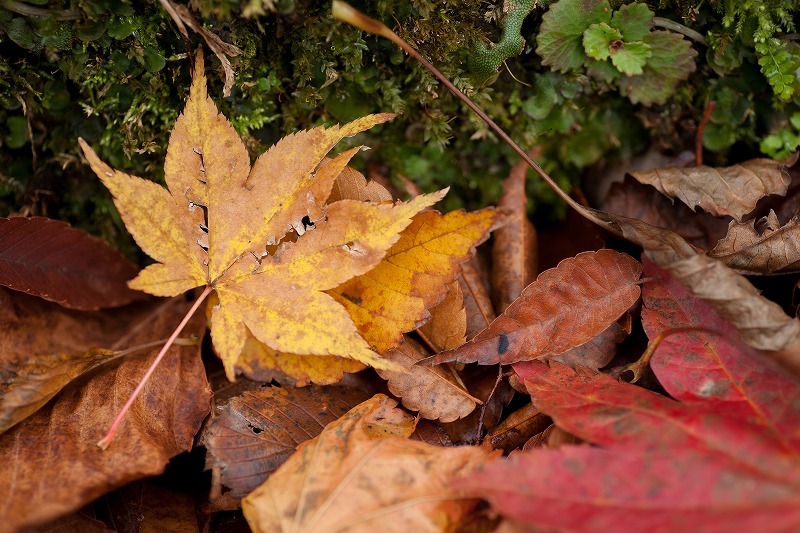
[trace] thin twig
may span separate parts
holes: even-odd
[[[705,128],[717,103],[713,101],[709,101],[697,129],[695,145],[695,156],[696,166],[701,166],[703,163],[703,157],[702,153],[703,149],[703,137]]]

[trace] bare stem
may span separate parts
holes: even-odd
[[[368,17],[341,0],[332,0],[332,11],[333,17],[350,24],[364,31],[385,37],[399,46],[433,74],[454,94],[460,99],[473,111],[537,173],[566,203],[580,214],[592,222],[607,228],[607,223],[579,204],[560,188],[544,170],[502,129],[484,112],[409,44],[381,22]]]
[[[114,437],[120,423],[140,393],[158,365],[175,342],[181,332],[201,304],[211,292],[214,289],[209,285],[204,290],[189,310],[168,339],[135,389],[112,423],[106,435],[96,444],[103,450],[107,449]]]

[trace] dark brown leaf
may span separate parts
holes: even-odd
[[[203,434],[203,441],[208,451],[207,467],[215,471],[212,499],[222,494],[222,486],[227,487],[232,498],[240,499],[264,482],[295,450],[298,445],[317,436],[327,424],[337,419],[356,405],[369,398],[369,394],[353,389],[341,387],[323,387],[312,386],[304,388],[289,388],[268,387],[260,391],[247,392],[230,400],[228,404],[218,409],[219,413],[208,425]]]
[[[143,294],[128,288],[126,282],[136,276],[138,268],[100,239],[89,235],[62,222],[41,217],[0,218],[0,284],[21,291],[76,309],[93,310],[123,305],[144,298]]]

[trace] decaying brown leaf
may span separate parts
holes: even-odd
[[[488,434],[486,438],[490,443],[493,449],[501,449],[506,454],[521,447],[533,437],[545,431],[552,423],[549,417],[538,410],[531,402],[512,413]]]
[[[229,496],[236,499],[242,498],[264,482],[295,450],[299,444],[317,436],[327,424],[336,420],[362,401],[368,399],[369,395],[356,389],[340,387],[320,387],[294,388],[268,387],[263,390],[248,392],[233,398],[225,405],[218,409],[218,415],[214,417],[203,432],[203,442],[208,451],[205,466],[213,471],[212,499],[221,495],[223,486],[230,489]]]
[[[379,375],[388,382],[389,390],[396,396],[401,398],[404,406],[411,410],[418,411],[423,418],[450,422],[468,415],[482,402],[468,393],[456,380],[449,369],[440,367],[426,367],[414,364],[430,355],[423,346],[412,339],[407,337],[402,345],[387,352],[384,357],[405,369],[404,371],[378,370]]]
[[[720,260],[733,269],[750,274],[766,274],[782,272],[794,272],[800,270],[800,219],[794,218],[782,226],[775,212],[771,210],[769,215],[758,221],[752,220],[745,223],[730,222],[728,233],[707,255]]]
[[[328,204],[345,199],[360,201],[379,202],[393,202],[392,194],[384,187],[374,180],[367,181],[363,174],[347,165],[341,172],[334,183],[330,195],[327,200]]]
[[[461,286],[457,281],[450,284],[449,289],[442,302],[430,309],[431,319],[417,330],[426,342],[437,352],[455,348],[466,342],[467,318]]]
[[[572,348],[561,354],[550,356],[543,359],[557,361],[572,367],[583,366],[599,369],[607,365],[616,354],[618,344],[624,340],[630,331],[630,315],[626,315],[628,324],[627,329],[618,322],[614,322],[605,330],[583,344]]]
[[[491,284],[494,307],[497,312],[504,312],[531,282],[535,281],[537,270],[537,240],[536,231],[527,216],[526,174],[529,168],[525,161],[519,161],[512,169],[503,186],[503,193],[497,206],[508,211],[508,223],[494,233],[494,241],[492,251],[493,266]]]
[[[651,171],[630,173],[640,182],[651,185],[671,198],[677,198],[690,207],[700,207],[709,213],[719,216],[729,215],[741,223],[744,216],[753,210],[760,199],[772,194],[785,195],[791,180],[784,162],[767,159],[754,159],[730,167],[716,168],[705,166],[660,169]]]
[[[0,524],[9,530],[42,523],[79,508],[102,494],[136,479],[161,473],[170,457],[192,448],[195,435],[209,410],[210,393],[197,346],[189,347],[173,346],[120,426],[118,444],[103,452],[96,444],[155,355],[157,347],[142,355],[129,357],[118,365],[101,368],[83,387],[67,387],[55,400],[0,436],[0,463],[10,466],[0,478]],[[146,343],[169,336],[191,305],[182,298],[162,302],[126,325],[128,331],[113,348],[122,348]],[[187,326],[186,335],[202,336],[205,327],[202,316],[197,315]],[[95,332],[90,335],[103,336],[109,332]],[[58,338],[55,334],[40,337]]]
[[[475,362],[482,364],[506,364],[559,354],[587,342],[610,326],[638,300],[640,293],[638,282],[642,269],[641,264],[630,256],[606,249],[595,252],[585,252],[561,262],[558,267],[542,272],[536,281],[527,287],[518,299],[483,332],[461,347],[429,358],[424,364],[433,364],[450,361]]]
[[[441,448],[405,438],[413,431],[413,418],[394,407],[394,402],[380,394],[353,409],[342,418],[328,425],[318,437],[301,445],[293,456],[261,486],[242,501],[243,511],[255,533],[344,531],[373,533],[377,529],[389,532],[437,532],[454,529],[478,501],[461,498],[449,489],[449,480],[470,473],[490,456],[483,449],[476,447]]]

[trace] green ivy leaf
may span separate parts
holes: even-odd
[[[696,68],[694,60],[697,54],[688,41],[678,34],[667,31],[654,31],[644,37],[643,42],[651,47],[651,56],[645,65],[641,76],[622,77],[618,81],[620,92],[628,97],[634,103],[641,103],[645,105],[665,102],[667,98],[673,94],[679,82],[686,79]]]
[[[580,68],[586,60],[586,53],[583,46],[583,34],[586,29],[593,24],[610,21],[612,10],[607,0],[561,0],[551,4],[548,11],[543,15],[540,30],[537,36],[537,53],[542,59],[542,64],[549,66],[554,70],[564,72]]]
[[[583,45],[586,55],[597,60],[606,60],[611,54],[612,43],[622,41],[622,33],[618,30],[609,26],[606,22],[590,25],[583,33]]]
[[[611,57],[612,64],[621,72],[629,76],[636,75],[641,75],[644,67],[648,59],[652,56],[651,47],[643,42],[625,42],[618,48],[612,48]]]
[[[764,42],[756,43],[755,47],[758,54],[758,62],[764,75],[772,87],[775,94],[783,100],[789,100],[794,95],[800,93],[800,45],[794,42],[775,38],[770,38]]]
[[[621,6],[619,10],[614,13],[610,22],[610,26],[619,30],[623,37],[624,41],[629,42],[642,41],[645,36],[650,33],[653,26],[652,20],[654,15],[645,3],[635,3]]]

